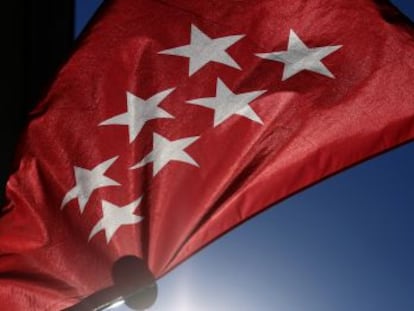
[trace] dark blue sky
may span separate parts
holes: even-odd
[[[300,193],[251,220],[220,239],[170,273],[159,282],[160,292],[158,302],[150,311],[357,311],[414,311],[414,143],[410,143],[339,174]],[[78,18],[76,26],[78,30],[101,0],[78,0]],[[399,8],[414,20],[414,2],[407,0],[394,1]]]

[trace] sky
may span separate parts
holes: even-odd
[[[178,267],[159,281],[159,296],[156,303],[149,311],[348,311],[410,311],[414,310],[414,142],[407,144],[338,174],[299,193],[247,222],[216,241]],[[85,22],[102,0],[77,0],[75,31],[79,33]],[[394,0],[395,4],[414,21],[414,2],[407,0]],[[123,306],[116,310],[128,310]]]

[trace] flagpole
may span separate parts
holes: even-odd
[[[149,292],[152,293],[157,290],[157,284],[152,284],[152,285],[141,288],[126,297],[118,297],[109,302],[95,308],[93,311],[101,311],[105,310],[110,307],[113,307],[124,304],[128,305],[131,308],[138,310],[145,310],[149,308],[155,301],[155,300],[150,304],[147,302],[142,301],[145,300],[149,300],[146,296]]]
[[[132,309],[139,310],[145,310],[152,306],[156,300],[158,292],[157,284],[154,276],[148,267],[145,261],[135,256],[124,256],[115,262],[112,269],[112,277],[113,285],[96,292],[82,300],[77,304],[65,309],[65,311],[101,311],[113,306],[124,303]]]

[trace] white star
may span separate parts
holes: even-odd
[[[256,55],[262,58],[284,63],[284,68],[282,80],[283,81],[304,70],[312,71],[331,78],[334,78],[334,76],[321,61],[324,58],[342,47],[342,45],[318,47],[314,48],[308,48],[293,30],[290,30],[288,47],[287,51],[274,52],[270,53],[261,53]]]
[[[187,103],[206,107],[214,110],[214,128],[229,118],[233,115],[238,115],[249,119],[258,123],[263,124],[262,120],[251,107],[249,104],[257,98],[266,92],[266,90],[255,91],[251,92],[236,94],[231,91],[220,79],[217,79],[216,90],[216,97],[210,97],[195,99],[186,102]]]
[[[93,228],[89,236],[89,241],[99,232],[103,230],[105,231],[106,240],[108,244],[115,233],[121,226],[125,225],[129,225],[136,224],[143,220],[143,217],[135,215],[134,212],[140,203],[142,198],[141,197],[125,206],[118,206],[107,201],[103,200],[102,203],[102,207],[103,217],[99,221]]]
[[[191,38],[190,43],[191,44],[165,50],[159,52],[159,54],[173,55],[185,57],[189,58],[190,62],[189,67],[189,77],[210,62],[215,62],[227,65],[240,70],[240,66],[235,61],[226,51],[231,46],[245,36],[243,35],[236,35],[228,36],[212,39],[209,37],[194,25],[191,25]]]
[[[79,167],[74,166],[74,172],[76,184],[74,187],[67,192],[61,204],[61,209],[63,209],[68,202],[76,198],[77,198],[79,206],[80,211],[82,214],[90,197],[94,190],[100,188],[108,186],[120,186],[120,184],[114,180],[104,175],[111,165],[115,162],[118,157],[114,157],[96,166],[91,170]]]
[[[147,121],[160,118],[175,118],[173,116],[163,109],[159,107],[160,103],[175,89],[171,88],[158,93],[146,100],[140,98],[129,92],[127,92],[127,112],[122,114],[117,115],[100,123],[99,125],[128,125],[129,133],[129,142],[131,143],[137,136]]]
[[[186,152],[183,150],[185,149],[200,137],[189,137],[172,141],[154,132],[153,137],[153,150],[147,155],[139,162],[131,167],[130,169],[136,169],[144,166],[149,163],[153,162],[153,177],[165,166],[171,161],[177,161],[190,164],[199,167],[198,163]]]

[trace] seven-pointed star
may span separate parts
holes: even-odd
[[[243,35],[236,35],[228,36],[212,39],[209,37],[194,25],[191,25],[191,37],[190,44],[160,51],[159,54],[173,55],[185,57],[189,58],[189,76],[193,75],[197,71],[210,62],[217,62],[240,70],[241,69],[237,62],[225,51],[231,46],[245,36]]]
[[[144,166],[149,163],[153,162],[153,177],[166,165],[171,161],[177,161],[187,163],[191,165],[199,167],[198,163],[186,152],[184,150],[190,145],[196,141],[200,137],[189,137],[171,141],[164,137],[156,133],[153,133],[153,150],[147,155],[139,162],[131,167],[130,169],[136,169]]]
[[[91,170],[79,167],[74,166],[74,171],[76,184],[73,188],[68,191],[62,201],[61,206],[62,210],[68,202],[76,198],[78,199],[79,209],[82,214],[88,201],[93,191],[96,189],[108,186],[120,186],[120,184],[114,180],[104,175],[111,165],[115,162],[118,157],[115,157],[103,162],[96,166]]]
[[[220,79],[217,79],[216,90],[216,97],[210,97],[195,99],[186,102],[187,103],[206,107],[214,110],[214,128],[235,114],[249,119],[258,123],[263,124],[262,120],[251,107],[250,103],[267,91],[265,90],[255,91],[251,92],[236,94],[231,91]]]
[[[128,225],[136,224],[143,220],[143,217],[133,214],[141,201],[142,197],[141,197],[136,200],[124,206],[118,206],[107,201],[103,200],[102,203],[102,208],[103,216],[93,228],[89,236],[89,241],[99,232],[103,230],[105,231],[106,240],[108,244],[115,233],[121,226]]]
[[[117,115],[100,123],[99,125],[127,125],[129,130],[129,142],[132,143],[135,139],[147,121],[160,118],[175,118],[173,116],[163,109],[159,107],[160,103],[175,89],[171,88],[158,93],[146,100],[140,98],[129,92],[127,92],[127,112],[122,114]]]
[[[290,30],[288,46],[288,50],[284,51],[268,53],[263,53],[255,54],[259,57],[284,63],[284,67],[282,81],[283,81],[304,70],[312,71],[331,78],[334,78],[334,76],[321,61],[324,58],[342,47],[342,45],[308,48],[293,30]]]

